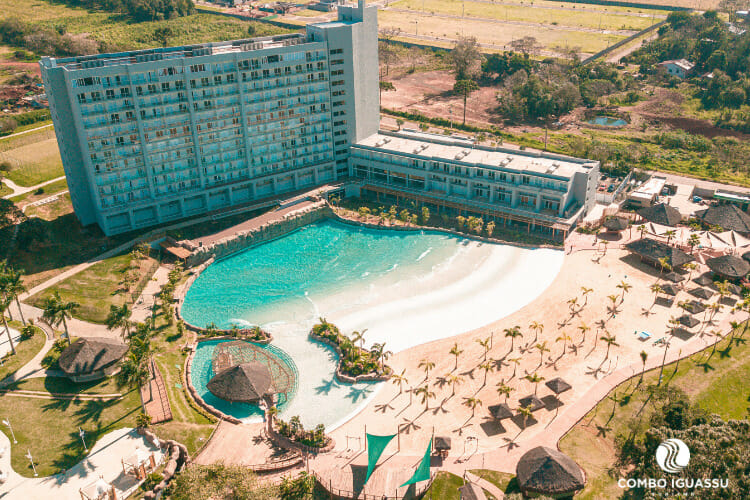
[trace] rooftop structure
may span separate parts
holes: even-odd
[[[671,75],[676,76],[680,78],[684,78],[688,76],[693,71],[695,64],[685,59],[680,59],[676,60],[669,60],[658,63],[658,66],[664,67],[667,72]]]
[[[744,212],[734,204],[722,204],[695,213],[695,217],[704,223],[710,226],[718,226],[725,230],[732,230],[744,235],[750,234],[750,215]]]
[[[585,478],[582,470],[572,459],[560,452],[550,448],[539,446],[525,453],[520,459],[516,468],[516,474],[520,489],[525,494],[539,494],[557,497],[566,495],[571,496],[585,486]]]
[[[95,337],[93,338],[83,338],[75,341],[62,352],[58,361],[60,369],[67,375],[77,381],[91,380],[113,374],[116,369],[115,364],[124,356],[128,349],[127,345],[117,340],[103,337]]]
[[[639,216],[648,221],[665,226],[676,226],[682,219],[681,213],[676,209],[664,203],[656,204],[642,209],[637,212]]]
[[[648,207],[654,204],[666,183],[666,178],[662,177],[654,176],[628,195],[628,203],[637,207]]]
[[[259,362],[249,362],[229,367],[214,376],[207,384],[209,391],[216,396],[227,401],[236,402],[257,402],[266,396],[274,394],[272,374],[267,366]]]
[[[626,243],[625,248],[639,256],[642,259],[656,266],[660,266],[661,259],[665,259],[666,263],[673,268],[677,268],[693,260],[695,258],[676,248],[655,240],[645,238]]]

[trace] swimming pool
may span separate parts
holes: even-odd
[[[465,332],[485,325],[511,313],[531,301],[553,281],[562,264],[563,252],[549,249],[525,249],[504,245],[487,244],[436,231],[404,231],[366,228],[330,220],[308,225],[280,238],[229,256],[208,266],[188,290],[181,311],[184,318],[193,325],[204,326],[212,322],[221,327],[261,325],[273,335],[272,347],[280,349],[293,361],[299,374],[297,394],[279,413],[284,419],[298,414],[307,427],[323,423],[329,429],[343,422],[367,403],[381,387],[380,383],[340,384],[333,376],[338,357],[328,346],[308,339],[307,334],[321,316],[338,325],[345,334],[366,329],[365,346],[385,341],[387,350],[397,352],[416,345]],[[232,404],[226,413],[241,418],[253,418],[251,410],[237,411]],[[193,372],[201,383],[198,366],[194,364]]]

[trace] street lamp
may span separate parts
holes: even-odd
[[[89,451],[86,445],[85,438],[85,432],[83,429],[79,427],[79,435],[81,439],[86,453]]]
[[[34,476],[37,477],[38,475],[37,471],[36,470],[33,458],[30,452],[30,449],[27,449],[26,459],[27,457],[30,461],[34,472]]]
[[[4,425],[8,427],[11,433],[14,445],[15,444],[17,444],[17,440],[16,439],[10,423],[9,420],[5,419],[3,419],[2,422]]]

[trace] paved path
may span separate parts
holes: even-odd
[[[466,478],[470,481],[477,484],[485,490],[491,494],[498,500],[504,500],[504,492],[499,488],[493,484],[486,480],[467,471],[465,473]]]
[[[49,124],[34,128],[11,134],[0,137],[0,139],[6,139],[29,133],[47,128],[51,127],[54,125],[51,123]]]
[[[30,192],[32,192],[40,188],[58,181],[63,180],[67,177],[62,176],[61,177],[55,178],[36,185],[28,187],[19,186],[7,178],[4,178],[2,182],[9,188],[13,190],[13,192],[2,197],[6,199],[24,194]]]
[[[6,449],[0,458],[0,469],[9,476],[4,484],[0,485],[0,497],[6,500],[54,499],[65,500],[73,500],[81,498],[79,490],[97,481],[100,476],[115,487],[117,498],[126,498],[140,484],[134,477],[123,474],[121,460],[134,454],[139,447],[153,453],[157,462],[163,461],[163,453],[130,428],[124,428],[109,433],[102,437],[91,450],[85,459],[65,472],[48,477],[32,478],[23,477],[13,470],[10,463],[11,442],[4,433],[0,433],[0,448]],[[35,451],[32,447],[32,457]]]
[[[170,268],[163,265],[159,267],[143,289],[141,294],[133,306],[130,320],[133,322],[145,322],[150,316],[157,297],[164,285],[168,283]]]
[[[151,417],[151,423],[155,424],[171,420],[173,417],[167,393],[162,375],[155,363],[152,361],[148,364],[149,376],[148,383],[141,387],[140,392],[141,398],[146,414]]]

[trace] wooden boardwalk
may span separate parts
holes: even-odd
[[[151,423],[154,424],[172,420],[172,412],[163,378],[158,368],[151,359],[148,365],[150,375],[147,383],[141,389],[141,398],[143,402],[145,411],[151,418]]]

